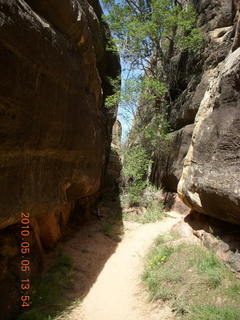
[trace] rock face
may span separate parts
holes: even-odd
[[[188,151],[191,140],[194,125],[187,125],[181,129],[171,134],[171,139],[165,153],[160,150],[155,154],[155,158],[153,161],[154,164],[151,171],[151,175],[150,179],[153,181],[161,181],[161,185],[157,185],[162,187],[166,190],[172,192],[177,192],[177,186],[178,182],[181,178],[182,172],[183,161]]]
[[[106,77],[111,75],[102,66],[106,58],[107,30],[87,1],[68,0],[60,2],[54,1],[5,1],[1,0],[1,26],[0,30],[1,50],[0,63],[5,76],[0,85],[1,110],[0,115],[1,127],[0,131],[1,149],[0,161],[1,167],[0,182],[1,186],[0,201],[0,226],[5,227],[13,222],[13,217],[21,211],[28,211],[34,216],[50,213],[68,203],[94,194],[99,191],[109,138],[107,131],[107,115],[103,107],[103,95],[107,93],[102,91],[102,82],[106,88]],[[112,74],[118,74],[119,67],[117,57],[110,57],[114,63]]]
[[[164,187],[167,191],[178,191],[180,197],[189,207],[199,212],[236,224],[240,224],[240,141],[239,133],[240,125],[240,68],[239,63],[240,53],[239,48],[240,44],[239,13],[240,1],[199,0],[194,2],[199,13],[198,25],[202,28],[205,37],[203,50],[194,56],[187,53],[182,53],[172,59],[172,72],[174,79],[170,92],[172,97],[173,103],[169,116],[171,127],[175,130],[169,151],[165,156],[159,149],[155,154],[152,175],[152,180],[156,185]],[[193,130],[193,135],[189,130],[190,126]],[[178,139],[179,134],[184,139]]]
[[[110,35],[108,28],[101,19],[102,11],[98,0],[0,0],[0,61],[3,78],[0,84],[0,206],[0,229],[4,232],[13,225],[17,226],[20,212],[30,212],[33,231],[37,230],[41,246],[52,247],[60,237],[71,212],[77,201],[84,204],[78,215],[84,215],[94,201],[100,191],[110,147],[112,127],[115,120],[115,110],[107,111],[104,107],[104,98],[113,92],[107,78],[118,76],[120,69],[118,57],[106,50]],[[1,260],[4,256],[4,265],[0,264],[1,275],[4,279],[4,272],[16,257],[12,255],[5,257],[0,248]],[[0,306],[7,318],[12,306],[5,303]],[[8,287],[16,286],[18,276],[16,272]]]
[[[119,195],[119,187],[121,178],[122,160],[121,162],[120,151],[121,145],[122,127],[120,121],[116,120],[116,121],[113,126],[112,140],[111,149],[109,156],[104,182],[104,188],[105,198],[107,193],[110,197],[113,201],[115,197]]]
[[[113,126],[112,142],[112,146],[114,149],[118,149],[118,151],[121,147],[122,128],[121,122],[118,120],[117,119]]]
[[[196,210],[230,222],[240,224],[240,76],[240,48],[228,56],[224,62],[215,71],[209,88],[205,94],[200,106],[196,119],[192,140],[184,165],[182,177],[178,186],[178,191],[180,196],[184,202]]]

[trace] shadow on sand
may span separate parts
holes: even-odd
[[[71,218],[64,236],[53,251],[47,255],[46,260],[45,273],[37,279],[38,287],[33,288],[33,307],[28,311],[17,316],[14,320],[42,320],[65,319],[60,316],[74,307],[76,302],[80,302],[87,294],[103,269],[105,264],[115,251],[121,238],[123,230],[122,213],[119,196],[118,194],[113,196],[106,196],[98,203],[97,210],[92,210],[84,220],[77,218],[81,216],[78,211],[81,207],[76,207]],[[51,283],[51,269],[55,262],[59,251],[66,261],[66,268],[68,268],[68,257],[71,262],[71,277],[70,281],[65,281],[64,277],[59,279],[56,287],[59,287],[60,297],[51,297],[51,286],[56,286],[56,279]],[[58,271],[64,274],[65,262],[62,260],[63,264],[59,267],[64,269],[59,271],[55,266],[53,278],[59,277]],[[40,287],[45,286],[43,295],[38,290],[40,282]],[[50,281],[46,283],[46,278],[42,281],[44,274],[49,276]],[[42,302],[38,302],[42,297]]]

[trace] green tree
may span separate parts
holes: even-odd
[[[188,49],[196,51],[201,44],[201,35],[199,30],[196,26],[197,13],[191,4],[180,4],[185,1],[169,0],[102,0],[108,9],[108,13],[105,17],[110,26],[114,39],[114,48],[120,52],[122,59],[127,63],[131,69],[143,70],[145,74],[154,78],[159,77],[159,71],[165,71],[165,78],[168,77],[168,68],[170,59],[179,49],[184,50]],[[163,78],[162,81],[168,80]]]
[[[109,98],[108,106],[111,106],[115,100],[120,97],[122,104],[126,109],[126,113],[135,108],[134,102],[138,98],[140,103],[161,105],[160,101],[167,95],[171,105],[171,99],[169,93],[171,69],[170,71],[171,60],[174,55],[180,51],[188,50],[193,51],[199,50],[202,43],[202,38],[200,30],[196,26],[197,14],[193,6],[186,1],[180,0],[102,0],[108,12],[104,18],[110,26],[113,36],[113,43],[110,50],[117,50],[120,54],[123,64],[128,67],[129,74],[133,75],[125,84],[122,89],[121,98],[118,90],[115,91],[115,97]],[[159,107],[159,111],[164,113],[166,111]],[[133,112],[133,116],[136,116],[136,112]],[[137,70],[137,75],[133,72]]]
[[[108,12],[104,18],[109,25],[114,39],[110,50],[117,50],[120,54],[123,65],[127,67],[129,74],[121,89],[115,85],[114,95],[108,98],[107,106],[111,107],[120,98],[126,118],[134,119],[128,141],[125,156],[123,173],[128,182],[128,189],[134,199],[140,195],[146,186],[147,171],[151,163],[151,158],[156,148],[166,149],[168,145],[168,139],[169,127],[167,119],[167,114],[172,105],[170,90],[171,86],[171,66],[172,58],[181,51],[197,51],[201,47],[202,39],[200,30],[196,27],[197,13],[188,0],[102,0]]]
[[[150,161],[145,149],[139,146],[135,145],[127,149],[124,156],[123,165],[123,173],[125,180],[126,188],[128,192],[128,201],[130,205],[134,203],[138,203],[143,192],[147,184],[146,179],[147,172]]]

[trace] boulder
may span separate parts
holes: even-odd
[[[183,173],[178,188],[178,192],[181,199],[189,206],[199,212],[236,224],[240,224],[240,120],[240,48],[229,55],[224,62],[219,65],[214,71],[210,83],[210,87],[206,92],[202,101],[196,118],[195,127],[191,144],[184,165]]]

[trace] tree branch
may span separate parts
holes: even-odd
[[[130,0],[125,0],[128,5],[133,8],[134,6],[136,10],[137,9],[139,12],[140,13],[142,14],[142,10],[141,9],[135,2],[136,1]]]

